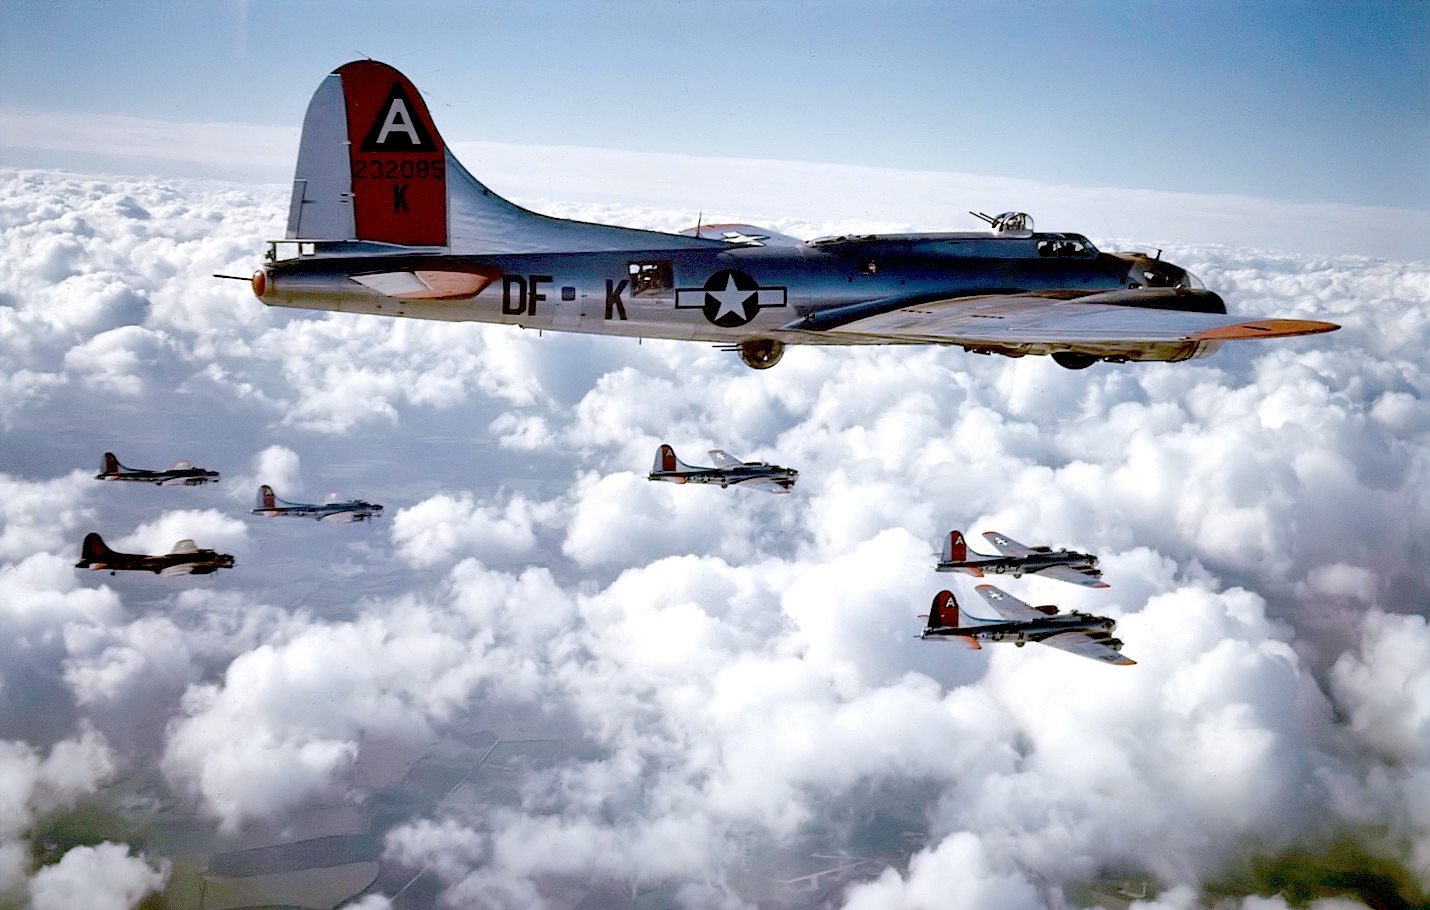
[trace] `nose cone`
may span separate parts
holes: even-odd
[[[254,272],[251,278],[251,287],[256,297],[263,298],[269,288],[270,282],[266,269],[259,269]]]

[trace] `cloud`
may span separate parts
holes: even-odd
[[[1423,541],[1430,537],[1430,272],[1423,263],[1207,244],[1166,248],[1242,311],[1343,321],[1336,335],[1227,347],[1205,361],[1064,371],[1042,358],[1008,361],[937,349],[792,349],[774,371],[754,372],[709,347],[273,310],[209,273],[245,274],[282,221],[284,190],[0,170],[0,391],[0,455],[0,731],[15,761],[0,768],[14,821],[0,851],[0,874],[14,889],[60,872],[28,869],[27,826],[77,799],[120,800],[98,755],[249,844],[340,804],[370,823],[375,776],[411,799],[383,820],[382,888],[425,867],[452,901],[528,907],[586,885],[693,906],[804,905],[810,895],[785,884],[847,853],[858,868],[819,880],[832,901],[855,906],[1046,906],[1127,877],[1150,882],[1146,907],[1200,907],[1244,860],[1346,843],[1427,888],[1426,603]],[[1107,667],[1039,646],[968,651],[915,640],[921,612],[941,586],[976,599],[965,579],[933,574],[931,552],[952,527],[1099,552],[1111,589],[1094,592],[1031,577],[1003,582],[1016,597],[1115,617],[1135,667]],[[91,526],[132,549],[162,553],[183,537],[240,556],[239,566],[213,581],[103,577],[73,570],[77,534]],[[695,462],[711,447],[800,469],[791,496],[651,483],[643,478],[661,441]],[[297,490],[339,486],[389,505],[390,522],[368,527],[247,522],[247,499],[259,481]],[[122,488],[85,479],[104,449],[186,456],[226,474],[220,488]],[[952,183],[884,177],[877,208],[930,222]],[[799,215],[770,196],[771,221],[804,235],[858,227]],[[682,213],[633,199],[618,208],[634,224],[676,227]],[[152,882],[157,859],[130,851],[104,861]],[[88,742],[53,780],[52,800],[36,768]],[[576,199],[559,210],[593,218],[610,206]],[[1226,900],[1265,909],[1249,889]]]
[[[170,863],[165,859],[152,866],[143,854],[132,856],[127,846],[110,843],[103,843],[93,847],[77,847],[68,851],[58,863],[37,872],[30,886],[30,906],[37,910],[59,910],[81,906],[104,910],[132,910],[145,895],[161,890],[169,875]]]

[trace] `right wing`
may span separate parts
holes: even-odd
[[[1034,551],[1030,548],[996,531],[992,531],[982,534],[1002,555],[1012,557],[1022,557],[1031,555]]]
[[[1106,588],[1110,586],[1093,575],[1065,565],[1059,565],[1039,570],[1032,574],[1065,582],[1093,588]]]
[[[196,553],[198,550],[195,543],[192,539],[185,539],[177,542],[170,552],[174,554],[185,554]]]
[[[1040,643],[1084,657],[1116,665],[1132,665],[1137,662],[1124,656],[1117,650],[1096,640],[1082,632],[1065,632],[1041,640]]]
[[[1174,308],[1194,304],[1212,292],[1164,288],[1136,288],[1089,293],[1065,292],[1017,292],[952,297],[926,302],[877,301],[810,315],[785,326],[789,329],[815,329],[833,337],[848,336],[851,340],[1009,347],[1028,346],[1050,350],[1080,349],[1110,353],[1168,345],[1255,338],[1284,337],[1334,331],[1339,325],[1309,320],[1254,317]]]
[[[1048,618],[1045,614],[994,586],[985,584],[977,586],[976,590],[983,598],[1003,619],[1014,622],[1023,622]]]

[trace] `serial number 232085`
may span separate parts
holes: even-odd
[[[353,178],[381,180],[443,178],[445,173],[445,162],[428,160],[358,159],[353,164]]]

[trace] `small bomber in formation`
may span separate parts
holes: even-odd
[[[1209,355],[1223,342],[1325,333],[1339,327],[1324,321],[1230,315],[1222,298],[1184,268],[1144,252],[1102,252],[1081,234],[1036,231],[1028,214],[982,215],[989,231],[827,237],[804,242],[750,225],[701,225],[676,235],[537,215],[495,194],[462,167],[444,142],[418,89],[397,70],[373,60],[345,63],[321,82],[305,113],[285,240],[272,242],[264,265],[251,276],[252,291],[267,305],[427,319],[511,324],[531,329],[713,342],[738,352],[744,363],[760,370],[778,363],[787,345],[933,344],[1004,356],[1049,355],[1064,368],[1081,369],[1100,361],[1181,361]]]
[[[256,505],[251,514],[269,517],[303,517],[345,523],[367,521],[380,516],[384,506],[360,500],[337,501],[320,504],[294,503],[285,501],[277,497],[271,487],[265,484],[259,487]]]
[[[1031,641],[1063,650],[1076,655],[1116,665],[1131,665],[1136,662],[1119,653],[1123,643],[1110,635],[1115,627],[1114,619],[1076,612],[1060,613],[1055,606],[1031,606],[990,585],[979,585],[977,591],[1001,618],[991,619],[972,616],[961,611],[953,594],[945,589],[935,596],[927,616],[928,623],[920,638],[926,640],[957,640],[974,649],[981,649],[981,642],[1011,642],[1020,647]]]
[[[715,463],[715,467],[701,467],[688,465],[680,461],[670,444],[661,444],[658,449],[648,480],[677,483],[716,484],[723,488],[733,485],[752,487],[779,494],[788,493],[798,479],[798,470],[762,462],[742,462],[722,450],[716,449],[709,450],[708,454]]]
[[[946,538],[941,558],[936,568],[939,572],[959,572],[982,578],[986,574],[1012,574],[1015,578],[1027,573],[1093,588],[1108,588],[1102,581],[1097,556],[1061,548],[1056,550],[1043,546],[1028,547],[998,532],[987,532],[983,535],[1002,555],[996,556],[969,550],[961,532],[954,530]]]
[[[222,568],[232,568],[235,563],[233,555],[198,548],[192,539],[178,541],[168,554],[151,555],[120,553],[109,548],[98,533],[90,532],[83,541],[81,558],[75,568],[97,570],[109,570],[112,575],[119,571],[147,571],[166,576],[211,574]]]
[[[220,476],[219,472],[194,467],[191,463],[185,460],[180,460],[170,469],[157,471],[140,469],[134,469],[123,466],[112,452],[105,452],[103,456],[102,470],[94,479],[111,481],[147,482],[160,485],[177,484],[196,486],[218,481]]]

